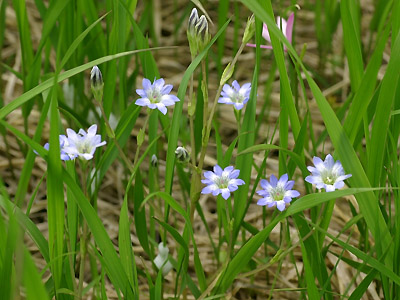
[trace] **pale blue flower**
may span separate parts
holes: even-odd
[[[137,89],[136,92],[141,98],[137,99],[135,103],[136,105],[149,107],[151,109],[157,109],[165,115],[167,112],[167,106],[172,106],[176,102],[180,101],[178,97],[173,95],[169,94],[174,86],[168,84],[164,86],[165,82],[163,78],[156,80],[154,80],[153,85],[149,79],[144,78],[142,82],[143,89]]]
[[[215,165],[213,169],[215,172],[209,171],[204,172],[204,177],[207,179],[202,180],[202,183],[208,185],[202,189],[201,194],[211,194],[215,196],[222,193],[222,196],[225,200],[229,198],[231,192],[237,191],[239,185],[246,184],[242,179],[237,179],[241,170],[234,169],[234,166],[229,166],[224,169],[222,169],[219,165]]]
[[[80,129],[78,133],[68,127],[67,131],[68,141],[68,145],[63,148],[64,152],[68,155],[82,158],[86,160],[89,160],[93,158],[94,153],[97,148],[106,144],[106,142],[101,140],[101,135],[96,134],[97,130],[97,125],[95,124],[89,128],[87,132],[82,129]]]
[[[315,184],[317,189],[324,189],[328,192],[334,191],[336,189],[341,189],[344,185],[344,180],[352,176],[350,173],[346,175],[342,166],[339,160],[335,162],[332,156],[328,154],[323,162],[319,157],[314,157],[313,160],[315,167],[309,166],[307,168],[311,173],[311,175],[306,177],[304,180],[312,184]]]
[[[278,179],[272,174],[270,178],[270,182],[264,179],[260,181],[260,184],[263,189],[256,192],[263,198],[258,201],[257,204],[262,206],[267,205],[268,207],[272,207],[276,206],[282,212],[285,208],[287,203],[291,202],[293,198],[297,197],[301,194],[297,191],[292,189],[295,181],[288,181],[288,175],[284,174]]]
[[[69,146],[69,142],[68,138],[64,135],[59,135],[60,151],[60,156],[61,160],[65,161],[67,160],[71,160],[76,158],[76,155],[72,154],[67,154],[64,149],[64,148]],[[46,143],[43,147],[47,150],[49,150],[49,143]],[[35,152],[37,155],[36,151]]]
[[[232,87],[227,84],[224,85],[221,93],[221,97],[219,98],[218,103],[231,104],[238,110],[242,109],[249,99],[251,90],[251,83],[245,83],[241,88],[240,86],[236,80],[235,79],[232,83]]]

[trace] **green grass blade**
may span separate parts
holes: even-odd
[[[34,223],[16,206],[7,199],[0,196],[0,205],[4,210],[8,204],[13,206],[12,208],[17,219],[17,220],[22,227],[31,238],[38,248],[39,252],[48,264],[50,261],[49,249],[47,241],[43,235]]]
[[[49,235],[48,239],[49,243],[50,258],[53,262],[52,269],[52,273],[56,291],[61,287],[62,273],[62,258],[64,247],[64,221],[65,217],[64,204],[64,196],[60,155],[59,128],[60,120],[57,107],[58,100],[56,95],[57,87],[58,86],[54,85],[51,94],[52,92],[50,107],[50,134],[49,145],[50,143],[47,165],[48,169],[47,184],[47,203]]]
[[[400,55],[392,55],[387,68],[384,78],[383,78],[379,96],[373,125],[371,135],[371,145],[386,145],[387,135],[389,124],[391,109],[395,100],[396,90],[395,88],[398,84],[400,64]],[[381,176],[385,150],[385,147],[381,146],[377,147],[370,147],[370,150],[368,154],[368,160],[370,163],[368,166],[368,173],[372,186],[378,186]],[[393,47],[393,53],[400,53],[400,31]]]
[[[390,33],[390,26],[387,26],[383,33],[380,37],[375,50],[368,64],[364,75],[360,84],[360,87],[355,94],[343,126],[350,139],[351,143],[354,143],[358,130],[357,130],[360,126],[362,118],[367,110],[369,104],[372,99],[377,80],[378,72],[381,66],[383,53]]]
[[[58,75],[57,81],[58,83],[64,80],[72,77],[80,73],[97,65],[125,56],[139,53],[139,52],[165,49],[171,47],[159,47],[161,48],[156,48],[136,50],[124,52],[113,55],[109,55],[92,61],[62,73]],[[37,95],[48,89],[52,87],[54,83],[54,77],[52,77],[18,97],[11,102],[7,105],[0,109],[0,119],[2,119],[10,113],[22,105],[30,100]]]
[[[357,91],[360,85],[363,74],[364,67],[363,66],[363,58],[361,48],[360,33],[359,29],[359,24],[353,23],[358,19],[355,15],[354,7],[355,3],[352,4],[353,0],[344,0],[340,2],[341,16],[343,27],[344,44],[347,56],[349,66],[351,87],[353,92]]]
[[[113,245],[102,223],[93,207],[91,206],[89,201],[85,196],[72,177],[63,169],[63,176],[65,184],[70,188],[79,207],[100,250],[103,256],[106,270],[109,277],[116,289],[122,291],[125,295],[130,293],[130,285],[121,261],[118,257]]]
[[[28,250],[24,248],[23,253],[24,251],[23,276],[23,280],[26,291],[26,300],[43,300],[50,299],[43,284],[42,279],[39,274]]]

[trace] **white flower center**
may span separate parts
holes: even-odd
[[[276,201],[278,201],[283,200],[286,190],[282,187],[276,187],[270,191],[270,196]]]
[[[151,103],[158,103],[160,102],[161,94],[160,90],[156,88],[152,89],[147,92],[148,99],[149,99]]]
[[[83,141],[77,145],[77,149],[79,152],[80,153],[91,153],[92,148],[93,148],[90,142],[86,140]]]
[[[230,178],[226,176],[223,176],[219,177],[219,176],[214,179],[215,184],[219,187],[217,188],[223,189],[227,188],[229,184]]]
[[[333,185],[335,183],[338,176],[334,173],[330,171],[326,171],[321,174],[322,181],[326,184],[329,185]]]
[[[236,92],[232,98],[232,102],[241,103],[243,102],[245,97],[241,94],[237,92]]]

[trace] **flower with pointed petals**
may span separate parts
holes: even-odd
[[[106,144],[106,142],[101,140],[101,135],[96,135],[97,129],[97,125],[95,124],[89,128],[87,132],[82,129],[77,133],[73,130],[69,128],[67,130],[68,142],[69,144],[63,148],[64,152],[70,156],[80,157],[86,160],[89,160],[93,158],[94,153],[97,148]]]
[[[234,169],[234,166],[229,166],[224,169],[222,169],[219,165],[215,165],[213,169],[215,172],[209,171],[204,172],[204,177],[207,178],[201,181],[205,184],[208,185],[202,189],[201,194],[211,194],[215,196],[222,193],[222,196],[226,201],[229,197],[231,192],[237,191],[239,185],[246,184],[242,179],[237,179],[241,170]]]
[[[291,13],[288,19],[286,20],[280,17],[277,17],[277,22],[276,22],[278,27],[283,33],[286,38],[289,42],[290,43],[292,43],[292,39],[294,20],[294,13]],[[262,37],[271,44],[271,42],[270,36],[267,25],[264,22],[263,26]],[[260,45],[261,48],[270,49],[272,49],[272,46],[268,45]],[[252,47],[256,47],[256,44],[245,44],[248,46]],[[284,46],[285,51],[288,50]]]
[[[335,162],[332,156],[328,154],[323,162],[319,157],[313,157],[313,162],[315,167],[309,166],[306,168],[312,173],[304,179],[305,181],[316,185],[317,189],[321,189],[323,188],[328,192],[334,191],[336,189],[341,189],[344,185],[344,180],[352,176],[351,174],[345,174],[343,167],[339,160]]]
[[[64,149],[64,148],[69,146],[69,142],[68,138],[64,135],[59,135],[60,151],[60,156],[61,160],[65,161],[67,160],[71,160],[76,158],[76,155],[74,154],[67,154]],[[49,150],[49,143],[46,143],[43,147],[47,150]]]
[[[257,204],[263,206],[267,205],[268,207],[272,207],[276,206],[282,212],[285,208],[287,203],[291,202],[293,198],[297,197],[301,194],[297,191],[292,189],[295,181],[288,181],[288,175],[284,174],[278,179],[273,175],[271,175],[269,183],[266,179],[261,180],[260,184],[263,189],[256,192],[263,198],[258,201]]]
[[[149,79],[144,78],[142,82],[143,89],[137,89],[136,92],[141,98],[137,99],[135,103],[136,105],[149,107],[151,109],[157,109],[165,115],[167,112],[167,106],[173,105],[180,100],[178,97],[169,94],[174,86],[168,84],[164,86],[165,82],[163,78],[156,80],[154,80],[153,85]]]
[[[240,86],[236,80],[235,79],[232,83],[232,87],[227,84],[224,85],[221,93],[221,97],[219,98],[218,103],[232,104],[238,110],[242,109],[249,99],[251,90],[251,83],[245,83],[241,88]]]

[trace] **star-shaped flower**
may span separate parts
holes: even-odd
[[[151,109],[157,109],[165,115],[167,112],[167,107],[176,104],[174,103],[180,101],[178,97],[173,95],[169,94],[174,86],[168,84],[164,86],[165,82],[163,78],[156,80],[154,80],[153,85],[149,79],[144,78],[142,82],[143,89],[137,89],[136,92],[141,98],[137,99],[135,103],[136,105],[149,107]]]
[[[328,192],[334,191],[336,189],[341,189],[344,185],[344,180],[352,176],[350,173],[346,175],[342,166],[339,160],[335,162],[332,156],[328,154],[323,162],[319,157],[314,157],[313,160],[315,167],[309,166],[307,168],[311,173],[311,175],[306,177],[305,181],[316,185],[317,189],[324,189]]]
[[[238,110],[242,109],[249,99],[251,90],[251,84],[249,83],[245,83],[241,88],[240,86],[236,80],[235,79],[232,83],[232,87],[227,84],[224,85],[221,93],[221,97],[219,98],[218,103],[231,104]]]
[[[101,135],[96,135],[97,129],[97,125],[95,124],[89,128],[87,132],[82,129],[77,133],[73,130],[69,128],[67,130],[68,142],[68,146],[64,146],[63,150],[68,155],[82,158],[86,160],[89,160],[93,158],[94,153],[97,148],[106,144],[106,142],[101,140]]]
[[[207,179],[202,180],[202,183],[208,185],[202,189],[202,194],[211,194],[215,196],[222,193],[222,196],[226,201],[229,197],[231,192],[237,191],[239,185],[246,184],[242,179],[237,179],[241,170],[234,169],[234,166],[229,166],[224,169],[222,169],[219,165],[215,165],[213,169],[215,172],[209,171],[204,172],[204,177]]]
[[[279,181],[273,174],[270,178],[270,182],[264,179],[260,181],[260,184],[263,189],[256,192],[263,198],[258,201],[257,204],[262,206],[267,205],[268,207],[272,207],[276,206],[282,212],[285,208],[287,203],[291,202],[293,198],[297,197],[301,194],[297,191],[292,189],[295,181],[288,181],[288,176],[289,175],[285,174],[280,177]]]

